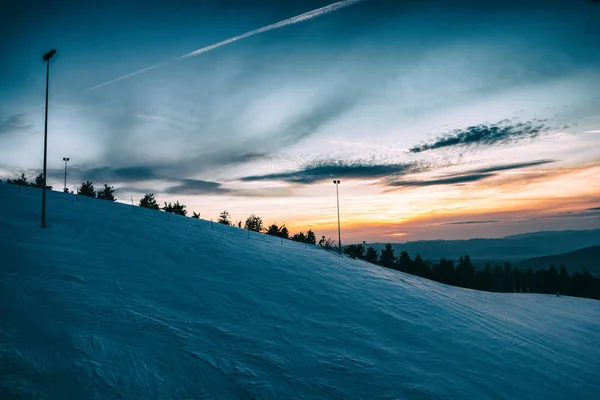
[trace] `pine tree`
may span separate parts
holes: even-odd
[[[192,218],[197,219],[201,218],[200,217],[200,213],[193,212],[192,217]]]
[[[154,194],[150,193],[148,194],[147,194],[140,200],[139,205],[141,207],[156,210],[160,210],[160,206],[157,203],[155,199]]]
[[[267,235],[279,237],[280,233],[280,229],[275,223],[271,225],[266,229],[266,233]]]
[[[298,242],[302,243],[306,243],[306,237],[304,233],[302,232],[299,233],[294,235],[293,234],[292,240]]]
[[[365,260],[371,263],[376,264],[378,263],[378,253],[376,249],[371,246],[366,250]]]
[[[311,230],[309,229],[306,236],[305,241],[305,242],[309,244],[316,245],[316,238],[315,233]]]
[[[458,264],[456,270],[456,285],[467,288],[474,288],[475,282],[475,268],[472,264],[469,255],[465,256],[461,256],[458,261]]]
[[[36,176],[35,181],[30,184],[31,187],[42,188],[43,188],[44,184],[44,180],[43,173],[40,173],[40,174]],[[46,189],[51,190],[52,190],[52,186],[46,185]]]
[[[226,210],[224,210],[219,216],[218,223],[226,225],[231,225],[231,217],[228,211]]]
[[[380,256],[379,264],[385,267],[389,268],[393,268],[395,263],[395,259],[393,246],[389,243],[387,243],[381,253],[381,258]]]
[[[344,249],[344,253],[349,255],[351,258],[355,259],[357,258],[362,259],[364,256],[364,252],[365,250],[363,244],[351,244]]]
[[[261,232],[264,228],[263,227],[263,223],[261,218],[252,214],[247,219],[245,223],[245,229],[248,230],[257,232]]]
[[[91,181],[87,181],[83,183],[82,184],[80,188],[78,188],[78,194],[83,196],[90,197],[96,197],[96,193],[92,182]]]
[[[110,187],[106,184],[105,184],[103,189],[98,191],[97,194],[97,198],[106,200],[113,201],[113,202],[117,200],[114,196],[114,186],[110,186]]]
[[[286,239],[289,239],[289,232],[286,226],[284,225],[283,225],[280,230],[279,237]]]
[[[181,204],[177,200],[174,204],[165,202],[163,207],[162,208],[163,211],[170,213],[179,215],[186,216],[187,212],[186,207],[185,205]]]
[[[414,263],[407,252],[405,251],[401,251],[401,253],[399,257],[398,258],[398,268],[399,270],[410,274],[414,274]]]

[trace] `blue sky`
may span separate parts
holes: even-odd
[[[9,177],[23,171],[33,174],[41,168],[45,71],[41,56],[50,48],[58,49],[51,65],[48,166],[51,183],[61,188],[62,157],[71,157],[70,188],[85,180],[116,185],[119,200],[154,192],[161,201],[180,200],[208,220],[227,208],[237,220],[256,212],[268,223],[285,223],[294,230],[309,229],[332,236],[336,228],[333,179],[343,180],[340,188],[342,221],[351,240],[406,240],[428,238],[490,237],[532,230],[599,227],[600,185],[598,181],[600,132],[600,5],[585,1],[557,0],[549,3],[513,1],[356,1],[319,16],[245,38],[188,58],[179,57],[222,41],[332,4],[326,1],[181,1],[167,2],[28,2],[4,6],[1,16],[6,61],[0,67],[0,174]],[[92,90],[88,89],[161,63],[155,68]]]

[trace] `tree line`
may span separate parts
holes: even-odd
[[[317,244],[315,233],[310,228],[305,234],[304,231],[291,235],[288,229],[285,225],[279,226],[275,223],[265,227],[262,218],[252,213],[245,221],[242,226],[242,221],[234,222],[229,212],[225,210],[219,214],[216,222],[223,225],[234,226],[248,230],[298,242],[315,245]],[[166,203],[161,207],[158,203],[153,193],[147,193],[140,201],[138,206],[156,210],[161,210],[175,214],[187,216],[186,205],[180,204],[178,200],[174,203]],[[200,213],[193,212],[191,217],[199,219]],[[330,238],[328,244],[333,242]]]
[[[437,262],[425,260],[418,254],[413,260],[406,251],[402,251],[399,256],[395,256],[393,246],[387,243],[379,254],[372,246],[366,249],[363,244],[354,244],[346,247],[343,252],[353,258],[361,259],[378,265],[454,286],[491,292],[521,292],[551,294],[558,294],[596,299],[600,299],[600,278],[593,277],[585,267],[582,271],[570,274],[564,266],[557,268],[551,264],[548,269],[534,271],[530,268],[523,270],[513,267],[508,262],[501,266],[488,264],[482,269],[476,269],[468,255],[460,257],[457,262],[443,258]]]
[[[313,245],[317,244],[315,233],[309,229],[305,234],[304,231],[291,235],[284,223],[281,227],[274,223],[267,227],[263,223],[262,219],[258,216],[251,214],[245,221],[243,228],[247,230],[287,239],[294,241]],[[155,210],[161,210],[169,213],[183,216],[187,216],[188,212],[185,204],[182,204],[178,201],[171,203],[164,202],[164,206],[160,206],[153,193],[147,193],[140,200],[138,204],[139,207]],[[105,184],[103,189],[96,191],[92,181],[85,181],[77,190],[77,194],[83,196],[113,201],[118,201],[114,195],[115,187]],[[28,182],[24,173],[18,178],[12,179],[8,179],[6,183],[42,188],[43,186],[43,174],[36,175],[35,182]],[[225,225],[236,226],[242,229],[242,221],[234,223],[229,212],[225,209],[218,217],[217,222]],[[334,241],[330,238],[326,240],[324,236],[319,242],[319,245],[329,250],[333,245]],[[200,219],[200,213],[192,212],[191,218]],[[47,189],[51,190],[53,186],[46,186]],[[65,187],[64,192],[70,192]],[[72,190],[70,194],[74,194]]]

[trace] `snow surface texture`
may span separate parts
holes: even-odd
[[[531,294],[495,294],[455,288],[325,252],[320,249],[234,228],[193,219],[142,209],[106,201],[53,192],[48,192],[48,229],[40,229],[40,190],[0,184],[0,398],[105,399],[275,399],[600,399],[600,301]]]

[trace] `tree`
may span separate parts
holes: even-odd
[[[457,270],[456,268],[457,282],[458,286],[469,288],[474,288],[475,280],[475,267],[473,266],[469,256],[461,256],[458,261]]]
[[[24,173],[22,173],[20,178],[13,179],[9,179],[8,178],[7,183],[22,186],[26,186],[28,185],[27,180]]]
[[[284,225],[283,225],[280,230],[279,237],[286,239],[289,239],[289,232],[286,226]]]
[[[371,246],[366,250],[365,260],[371,263],[376,264],[377,264],[378,260],[378,253],[376,249]]]
[[[141,207],[156,210],[160,210],[160,206],[158,204],[155,199],[154,194],[150,193],[148,193],[140,200],[139,205]]]
[[[98,191],[97,194],[97,198],[106,200],[113,201],[113,202],[117,200],[114,196],[114,186],[110,186],[110,187],[106,184],[105,184],[103,189]]]
[[[44,184],[44,180],[43,173],[40,173],[40,174],[36,176],[35,181],[30,184],[31,187],[42,188],[43,188]],[[52,186],[46,185],[46,189],[51,190],[52,190]]]
[[[306,237],[303,231],[292,236],[292,240],[297,242],[306,243]]]
[[[274,223],[268,227],[265,232],[267,235],[279,237],[280,233],[280,229],[276,223]]]
[[[231,221],[231,217],[228,211],[226,210],[224,210],[219,216],[218,223],[226,225],[232,225]]]
[[[78,194],[83,196],[90,197],[96,197],[96,193],[92,182],[90,181],[85,181],[78,189]]]
[[[201,218],[200,217],[200,213],[193,212],[192,217],[192,218],[197,219]]]
[[[431,272],[430,266],[430,262],[422,259],[420,255],[417,255],[413,261],[414,274],[418,276],[426,278],[430,278]]]
[[[389,243],[387,243],[381,253],[381,258],[380,256],[379,264],[383,266],[388,268],[392,268],[394,267],[395,259],[393,246]]]
[[[306,236],[305,241],[305,242],[309,244],[316,245],[316,238],[315,233],[311,230],[309,229]]]
[[[344,253],[349,255],[351,258],[355,259],[357,258],[362,259],[364,256],[364,252],[365,250],[363,244],[351,244],[344,249]]]
[[[399,270],[407,273],[414,274],[414,264],[408,253],[406,251],[402,251],[399,257],[398,258],[398,268]]]
[[[251,231],[260,232],[264,230],[262,219],[259,217],[252,214],[247,219],[245,223],[245,229]]]
[[[454,264],[452,261],[445,258],[442,258],[438,264],[434,265],[433,270],[433,279],[441,283],[451,285],[455,285],[455,273]]]
[[[181,204],[178,201],[173,204],[164,202],[165,205],[162,209],[167,212],[179,215],[186,216],[187,212],[186,207],[185,205]]]

